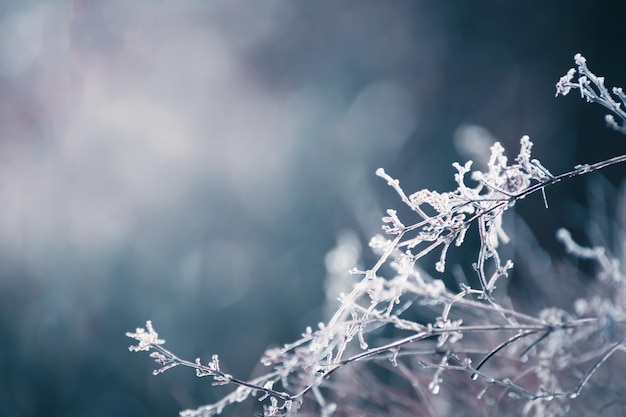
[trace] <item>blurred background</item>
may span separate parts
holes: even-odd
[[[292,341],[308,326],[324,319],[325,276],[343,265],[340,258],[325,255],[339,242],[364,245],[379,229],[383,210],[401,203],[374,171],[382,166],[410,192],[426,187],[443,191],[454,188],[452,162],[484,157],[491,140],[501,140],[513,158],[524,133],[535,142],[534,155],[554,173],[625,152],[626,139],[604,127],[603,110],[576,97],[554,98],[556,81],[572,66],[574,53],[584,53],[592,70],[606,77],[607,85],[626,85],[624,1],[508,2],[482,0],[437,2],[408,0],[364,1],[213,0],[209,1],[123,0],[11,1],[0,1],[0,415],[4,417],[43,416],[169,416],[216,400],[229,389],[214,388],[187,369],[175,369],[153,378],[151,358],[127,351],[132,341],[123,335],[150,320],[173,352],[189,359],[219,353],[225,370],[243,378],[251,375],[265,348]],[[519,212],[533,218],[538,243],[557,248],[553,232],[562,225],[584,233],[585,179],[556,186],[547,194],[552,207],[546,212],[538,195],[519,205]],[[618,187],[625,168],[621,165],[602,172],[608,183]],[[255,415],[252,407],[228,411],[227,415]],[[348,270],[356,255],[344,262]]]

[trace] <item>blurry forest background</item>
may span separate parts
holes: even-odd
[[[603,110],[574,97],[554,98],[556,81],[572,66],[574,53],[586,55],[591,70],[606,77],[608,86],[626,86],[625,1],[378,1],[209,0],[205,1],[106,0],[0,1],[0,415],[4,417],[167,416],[211,402],[227,391],[181,368],[153,378],[153,362],[145,355],[130,354],[125,333],[151,320],[172,351],[188,359],[219,353],[224,369],[242,378],[251,374],[265,348],[295,339],[306,327],[323,319],[325,256],[343,230],[352,230],[364,245],[379,229],[384,210],[401,204],[374,171],[382,166],[411,192],[425,187],[445,191],[454,187],[451,163],[485,155],[491,133],[515,157],[522,134],[531,135],[535,154],[554,174],[624,152],[626,139],[604,127]],[[517,211],[529,219],[540,244],[558,251],[553,232],[561,225],[584,237],[588,177],[549,189],[550,210],[545,211],[540,196],[523,202]],[[618,165],[592,178],[618,187],[625,168]]]

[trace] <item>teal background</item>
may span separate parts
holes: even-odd
[[[150,357],[130,353],[125,333],[151,320],[172,351],[189,359],[219,354],[225,370],[242,377],[252,374],[264,349],[296,339],[305,327],[323,319],[325,256],[343,230],[353,230],[364,245],[379,229],[384,210],[401,204],[374,171],[382,166],[411,192],[423,188],[447,190],[453,187],[452,161],[464,161],[473,154],[454,145],[462,126],[482,126],[516,156],[521,135],[528,134],[535,143],[534,153],[554,174],[624,152],[625,138],[604,128],[603,110],[576,97],[554,98],[556,81],[572,66],[574,53],[584,53],[592,70],[606,77],[607,85],[626,85],[624,2],[466,1],[169,1],[78,0],[49,2],[0,2],[0,380],[0,415],[8,417],[45,416],[166,416],[216,400],[226,390],[179,368],[153,378]],[[558,252],[553,233],[561,224],[584,237],[586,179],[578,179],[550,190],[548,212],[539,197],[526,199],[517,211],[531,222],[539,243]],[[610,185],[618,186],[625,170],[619,165],[603,172]],[[229,415],[254,415],[254,404],[239,409]],[[464,251],[451,257],[467,264]],[[512,278],[520,292],[526,285]]]

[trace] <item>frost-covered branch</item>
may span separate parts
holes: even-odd
[[[224,407],[258,395],[266,417],[296,415],[312,403],[315,415],[377,415],[365,410],[370,403],[384,415],[403,415],[397,411],[408,409],[406,415],[446,415],[444,407],[479,401],[481,405],[506,404],[511,415],[554,416],[566,415],[571,400],[604,383],[602,369],[626,347],[626,280],[619,260],[604,247],[587,248],[575,242],[567,230],[561,229],[556,235],[570,255],[598,263],[598,287],[576,300],[571,311],[549,305],[536,311],[519,310],[504,291],[494,292],[514,267],[512,260],[504,259],[499,250],[510,241],[504,213],[531,193],[542,192],[547,209],[546,189],[559,182],[626,161],[626,155],[577,166],[556,176],[531,155],[532,141],[524,135],[517,155],[510,161],[500,143],[492,145],[486,171],[472,170],[472,161],[453,164],[456,188],[446,192],[425,189],[407,194],[398,180],[381,168],[375,173],[389,184],[411,211],[405,216],[390,208],[382,219],[383,234],[373,237],[369,245],[379,258],[369,269],[351,271],[360,279],[348,293],[339,295],[340,305],[328,321],[305,331],[297,341],[266,351],[260,362],[269,369],[266,374],[246,382],[222,371],[216,354],[209,363],[181,359],[165,348],[151,324],[126,335],[138,341],[131,351],[151,351],[151,355],[161,367],[154,371],[155,375],[179,365],[195,369],[198,377],[210,376],[216,385],[235,384],[237,388],[217,403],[180,413],[184,417],[206,417],[221,413]],[[626,134],[626,101],[621,89],[613,89],[612,96],[604,86],[604,80],[590,72],[583,57],[576,55],[577,70],[572,68],[557,84],[557,95],[565,95],[572,89],[579,89],[583,98],[603,105],[622,121],[607,118],[611,127]],[[446,263],[449,251],[462,244],[468,234],[475,233],[481,242],[470,268],[476,273],[473,287],[465,281],[452,288],[442,280],[451,269]],[[349,375],[375,375],[382,370],[407,383],[414,397],[398,397],[402,384],[390,388],[371,376],[360,389],[359,378],[347,379]],[[424,257],[435,250],[440,255],[434,266],[424,265]],[[431,399],[434,395],[446,396],[444,402]],[[552,270],[541,279],[554,279]],[[434,277],[425,271],[433,267]]]
[[[587,66],[586,58],[580,54],[576,54],[574,58],[577,68],[571,68],[559,81],[556,86],[556,96],[561,95],[565,96],[573,89],[578,89],[581,95],[588,102],[598,103],[612,112],[614,114],[607,114],[605,118],[607,125],[613,129],[621,133],[626,134],[626,112],[623,107],[626,106],[626,95],[621,87],[612,87],[612,95],[606,86],[604,77],[595,75]],[[578,79],[574,81],[577,72],[578,74]],[[619,123],[615,119],[615,115],[619,119]]]

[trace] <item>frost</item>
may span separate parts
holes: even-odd
[[[557,91],[555,96],[561,95],[565,96],[571,91],[572,85],[572,81],[576,72],[575,68],[570,68],[566,74],[561,78],[557,84]]]
[[[436,395],[439,393],[440,389],[440,384],[434,381],[433,381],[429,383],[428,388],[429,392],[434,395]]]
[[[597,76],[589,70],[586,59],[580,54],[576,54],[574,58],[577,68],[570,69],[565,76],[561,77],[556,86],[556,95],[566,95],[573,89],[578,89],[582,98],[589,102],[598,103],[607,109],[612,113],[605,116],[606,123],[611,128],[621,133],[626,133],[626,113],[622,107],[626,104],[626,98],[621,87],[612,87],[611,92],[606,88],[604,77]],[[575,74],[578,73],[578,80],[574,81]],[[615,115],[621,122],[616,122]]]
[[[147,351],[157,345],[161,345],[165,343],[165,340],[159,339],[158,334],[154,329],[150,320],[147,320],[145,328],[137,328],[135,333],[129,332],[125,333],[127,337],[133,338],[139,342],[137,345],[131,346],[129,348],[130,351]]]

